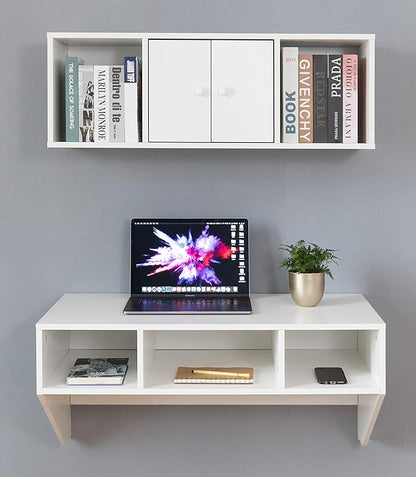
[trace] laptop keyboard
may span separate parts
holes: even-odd
[[[213,311],[229,311],[239,307],[240,301],[238,298],[194,298],[179,297],[177,298],[141,298],[141,307],[145,310],[147,309],[151,310],[187,312],[192,311],[204,311],[208,312]]]

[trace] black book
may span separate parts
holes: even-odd
[[[335,55],[329,55],[328,89],[328,143],[343,143],[343,131],[342,127],[343,117],[343,89],[342,85],[343,55],[339,54]]]
[[[328,55],[313,55],[313,96],[314,100],[313,105],[314,110],[313,114],[314,122],[314,143],[327,143],[327,69]]]

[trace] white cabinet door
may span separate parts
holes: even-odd
[[[212,142],[273,142],[274,138],[274,96],[273,85],[274,79],[273,40],[212,40]]]
[[[210,86],[210,40],[156,40],[150,39],[149,47],[149,141],[158,142],[207,142],[211,141]]]

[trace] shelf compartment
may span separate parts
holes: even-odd
[[[365,144],[370,149],[375,149],[375,117],[374,113],[375,97],[375,78],[374,74],[375,66],[375,36],[371,34],[367,35],[298,35],[289,34],[287,35],[280,35],[280,47],[299,47],[299,54],[358,54],[358,143],[354,144],[346,144],[340,143],[339,145],[346,149],[354,146],[358,149]],[[327,145],[331,145],[327,148],[336,148],[337,145],[333,143],[314,143],[316,148],[320,148],[318,144]],[[312,143],[307,145],[311,147]]]
[[[145,393],[200,394],[258,393],[262,390],[275,390],[277,385],[277,359],[278,353],[273,353],[276,334],[272,331],[222,330],[202,331],[192,330],[170,331],[161,331],[145,330],[143,334],[143,346],[144,380],[143,385]],[[176,384],[172,381],[179,366],[238,367],[254,367],[254,384]]]
[[[55,330],[37,330],[38,346],[38,378],[37,387],[38,394],[121,394],[137,392],[138,384],[137,345],[137,331],[127,331]],[[66,385],[66,379],[77,358],[98,358],[101,357],[105,358],[116,357],[124,357],[129,358],[128,369],[124,383],[116,386],[99,385],[91,386],[70,386]]]
[[[65,147],[75,147],[73,143],[66,143],[65,138],[65,56],[77,56],[84,61],[84,65],[122,65],[126,56],[136,56],[142,59],[143,38],[138,34],[130,33],[48,33],[48,146],[61,144]]]
[[[385,378],[383,369],[385,340],[384,331],[381,327],[380,329],[358,330],[313,330],[285,331],[285,391],[296,394],[379,394],[385,392]],[[346,376],[348,383],[344,385],[322,385],[317,383],[314,370],[315,367],[342,367]]]

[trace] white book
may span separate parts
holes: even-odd
[[[281,99],[282,113],[282,138],[284,143],[298,143],[298,47],[282,47],[282,95]]]
[[[110,120],[109,124],[110,132],[110,142],[124,142],[125,137],[124,134],[124,121],[125,123],[124,114],[124,65],[119,66],[110,66]]]
[[[124,110],[125,126],[124,130],[125,136],[125,142],[139,142],[138,125],[138,61],[136,57],[124,57]]]
[[[94,95],[95,99],[94,116],[94,136],[95,142],[109,142],[109,129],[110,107],[110,93],[109,70],[109,65],[94,65]]]

